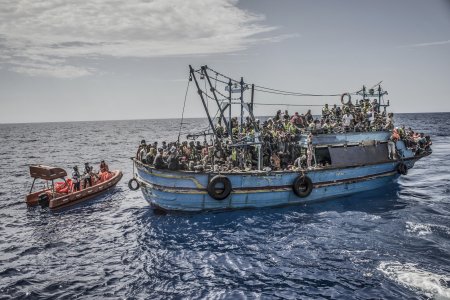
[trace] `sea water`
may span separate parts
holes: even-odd
[[[126,183],[132,176],[132,164],[130,157],[134,156],[141,138],[149,142],[177,139],[180,120],[153,120],[0,125],[0,299],[19,298],[65,299],[69,298],[96,299],[108,297],[126,299],[209,298],[239,299],[252,298],[323,299],[335,298],[352,299],[382,298],[401,299],[450,299],[450,114],[399,114],[395,121],[431,135],[434,154],[419,161],[413,169],[396,183],[381,189],[315,204],[217,213],[183,214],[156,214],[146,203],[140,191],[129,191]],[[112,169],[123,169],[124,177],[114,190],[85,203],[57,212],[51,212],[38,208],[27,208],[24,199],[31,184],[27,165],[40,163],[62,167],[69,171],[75,164],[81,167],[88,161],[96,168],[103,158]],[[200,130],[208,124],[202,119],[187,119],[181,131]]]

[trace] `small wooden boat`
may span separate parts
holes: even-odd
[[[71,187],[70,180],[65,178],[67,174],[65,170],[61,168],[42,165],[30,166],[30,176],[34,179],[29,193],[26,197],[26,202],[28,206],[34,206],[39,205],[42,207],[48,207],[51,209],[58,209],[79,203],[87,200],[107,191],[113,187],[119,182],[123,175],[121,171],[117,170],[110,172],[107,180],[94,180],[92,187],[80,188],[80,191],[72,191]],[[44,180],[44,188],[38,191],[33,191],[37,178],[38,179]]]

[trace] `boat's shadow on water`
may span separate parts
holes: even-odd
[[[84,202],[80,203],[53,211],[48,208],[34,207],[27,208],[27,217],[29,226],[33,229],[33,237],[42,242],[50,242],[58,239],[62,236],[67,236],[67,231],[82,228],[88,227],[99,220],[109,218],[108,214],[112,212],[120,210],[121,201],[125,199],[124,193],[121,188],[117,188],[97,196]]]

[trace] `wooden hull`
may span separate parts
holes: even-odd
[[[49,208],[53,210],[62,208],[73,205],[85,201],[105,192],[115,186],[119,182],[123,175],[122,171],[116,170],[111,172],[115,174],[109,180],[96,184],[91,187],[86,188],[79,191],[67,194],[56,194],[55,197],[49,200]],[[34,193],[27,196],[26,201],[29,206],[34,206],[38,205],[38,195],[45,192],[50,191],[47,189],[45,189]]]

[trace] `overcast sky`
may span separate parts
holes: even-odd
[[[188,0],[102,0],[80,1],[56,0],[0,0],[0,123],[52,121],[169,118],[180,117],[186,89],[189,63],[197,67],[203,64],[236,78],[243,76],[244,81],[278,89],[319,94],[340,93],[357,90],[364,84],[371,86],[382,80],[394,112],[450,112],[450,1],[442,0],[344,0],[340,1],[324,0]],[[279,108],[300,111],[305,109],[283,105],[287,103],[308,104],[338,103],[339,97],[297,98],[256,93],[256,102],[283,103]],[[186,117],[203,117],[204,113],[199,99],[191,85],[186,106]],[[278,107],[257,106],[256,115],[270,115]]]

